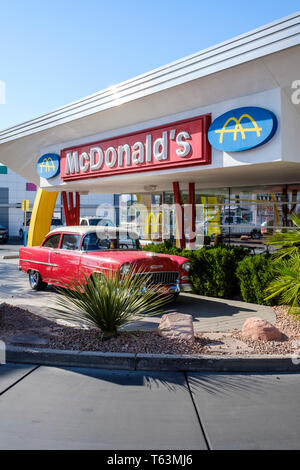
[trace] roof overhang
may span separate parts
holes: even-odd
[[[44,115],[0,132],[0,161],[22,176],[36,184],[40,183],[36,170],[36,163],[43,149],[54,149],[59,145],[93,140],[93,136],[101,133],[111,137],[122,134],[122,130],[136,130],[168,122],[169,116],[176,116],[176,120],[193,114],[193,109],[200,107],[209,107],[211,104],[276,88],[280,88],[285,93],[290,93],[292,81],[300,78],[300,12],[215,46],[94,94]],[[106,188],[111,178],[103,179],[99,183],[99,193]],[[126,174],[126,182],[132,181],[130,176]],[[150,177],[149,172],[145,177],[145,182]],[[120,192],[112,188],[110,192]],[[211,173],[217,170],[204,170]]]

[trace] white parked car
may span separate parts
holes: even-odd
[[[97,216],[89,217],[91,216],[87,216],[85,217],[81,217],[80,220],[80,225],[83,226],[99,226],[114,227],[115,225],[110,219],[102,217],[95,217]]]
[[[63,226],[62,220],[58,218],[53,218],[51,224],[50,231],[62,226]],[[24,238],[24,221],[23,223],[19,230],[19,236],[20,240],[23,240]],[[28,219],[27,220],[26,224],[27,234],[30,222],[30,218]]]
[[[222,221],[222,233],[224,236],[228,236],[230,231],[230,235],[234,237],[237,236],[247,235],[254,239],[260,239],[262,236],[261,227],[249,222],[241,216],[225,216]]]

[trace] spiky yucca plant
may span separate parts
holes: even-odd
[[[299,251],[300,241],[300,216],[295,214],[290,217],[296,227],[284,229],[285,231],[278,232],[267,238],[267,244],[280,247],[274,254],[273,257],[276,262],[291,255]]]
[[[146,315],[157,315],[162,313],[161,307],[170,300],[170,296],[166,295],[159,295],[156,286],[147,281],[147,288],[145,290],[145,281],[148,277],[147,273],[133,270],[128,274],[121,277],[118,274],[110,272],[106,275],[95,275],[88,279],[83,275],[83,279],[77,279],[65,285],[66,289],[59,289],[59,295],[57,299],[57,303],[61,308],[57,308],[53,309],[55,317],[69,321],[74,321],[87,327],[99,329],[104,337],[109,337],[117,335],[118,331],[121,327],[129,324]]]
[[[290,306],[288,313],[295,316],[296,320],[300,318],[300,256],[299,252],[296,252],[291,255],[289,259],[282,259],[274,261],[275,277],[265,291],[267,295],[266,300],[274,299],[276,298],[277,302],[282,305],[286,305]]]
[[[275,277],[266,290],[266,300],[275,299],[280,305],[287,305],[290,307],[288,313],[294,315],[298,320],[300,317],[300,254],[299,250],[300,242],[300,217],[294,214],[290,217],[296,227],[293,229],[288,229],[284,232],[277,233],[270,237],[267,242],[271,245],[281,247],[273,255],[273,265],[275,272]]]

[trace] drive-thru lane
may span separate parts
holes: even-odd
[[[298,404],[300,388],[300,374],[235,374],[205,373],[189,374],[173,372],[111,371],[107,370],[64,368],[8,364],[0,366],[0,449],[148,449],[171,450],[238,449],[300,449],[300,413]]]

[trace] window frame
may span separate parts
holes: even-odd
[[[70,252],[81,251],[82,240],[83,238],[82,234],[71,232],[63,232],[62,234],[61,232],[61,237],[59,247],[60,250],[62,250]],[[62,245],[63,241],[63,237],[69,235],[75,236],[80,238],[79,241],[78,247],[75,249],[74,250],[72,249],[63,248]]]
[[[62,233],[56,233],[52,234],[49,234],[49,235],[43,242],[41,246],[42,248],[53,249],[59,249],[61,244]],[[56,247],[45,246],[45,243],[49,240],[58,235],[59,237],[58,246]]]

